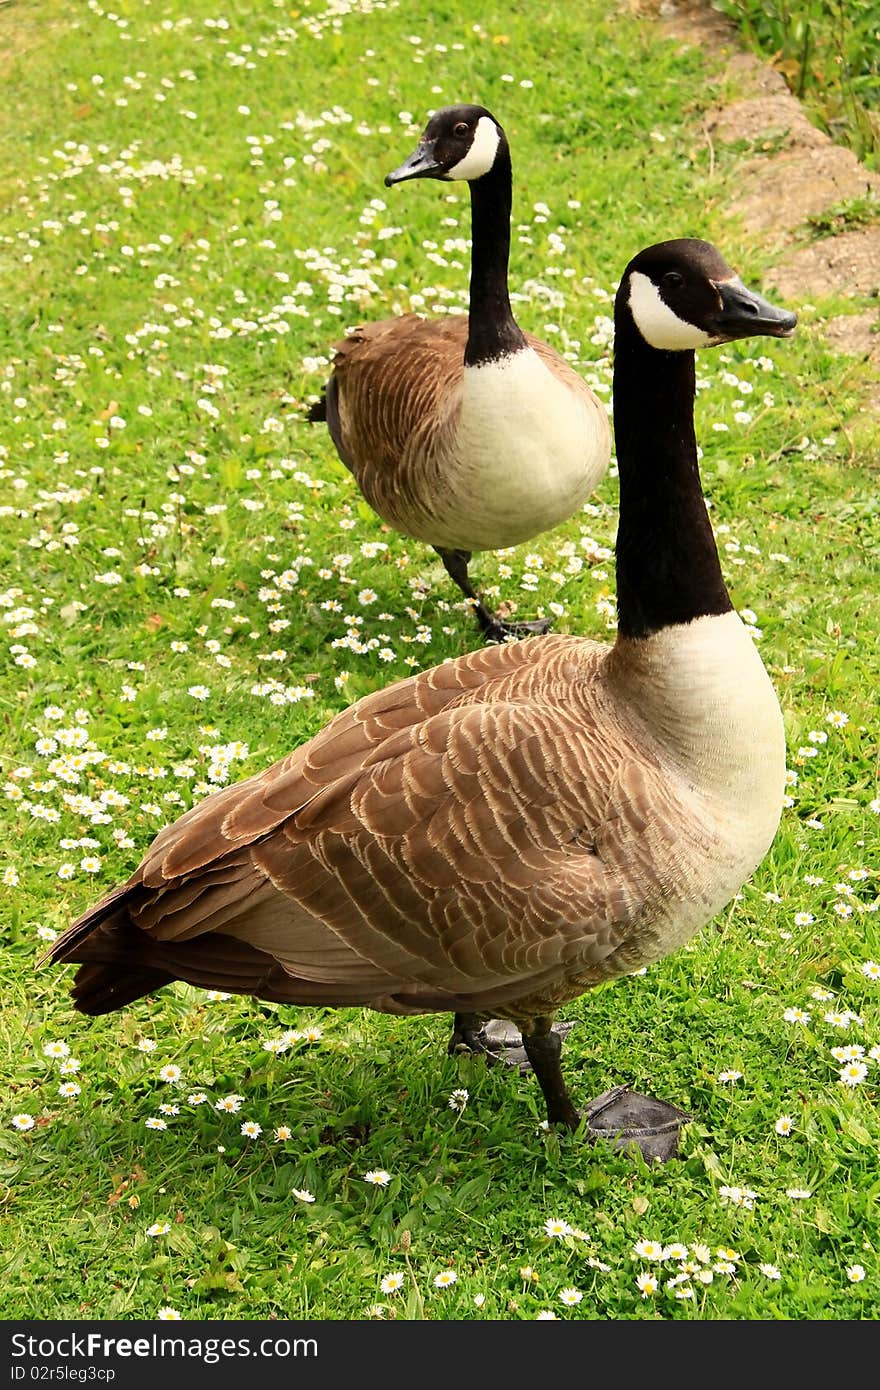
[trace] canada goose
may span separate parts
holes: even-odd
[[[384,180],[387,186],[418,178],[467,180],[473,217],[469,315],[429,321],[413,314],[364,325],[335,346],[335,363],[323,398],[309,413],[309,419],[326,421],[338,454],[379,516],[397,531],[433,546],[451,577],[472,604],[487,642],[548,630],[549,620],[507,623],[487,609],[468,577],[472,552],[516,546],[569,518],[593,491],[608,466],[611,440],[607,413],[592,391],[553,348],[520,330],[512,314],[508,290],[512,177],[509,145],[503,129],[484,106],[463,105],[441,109],[429,121],[415,152]]]
[[[729,600],[702,494],[694,431],[695,349],[757,334],[788,337],[797,320],[748,291],[715,249],[703,241],[677,240],[650,247],[630,261],[617,294],[614,399],[620,480],[617,568],[619,627],[613,646],[557,634],[477,650],[371,694],[339,714],[314,738],[262,773],[217,792],[160,832],[132,877],[72,925],[49,951],[53,960],[81,962],[72,991],[77,1009],[95,1015],[119,1008],[174,979],[298,1005],[359,1005],[394,1014],[447,1011],[455,1013],[454,1046],[489,1051],[493,1045],[480,1025],[490,1017],[514,1022],[547,1101],[548,1120],[576,1127],[581,1120],[563,1081],[554,1012],[593,986],[635,971],[681,945],[730,900],[773,841],[783,801],[785,750],[780,706],[757,650]],[[623,1137],[676,1124],[683,1112],[629,1092]]]

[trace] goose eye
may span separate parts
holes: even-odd
[[[455,124],[453,132],[456,136],[461,137],[466,136],[469,132],[469,127],[466,122],[459,122]]]
[[[683,277],[679,272],[672,271],[663,275],[661,282],[662,287],[668,289],[678,289],[684,282]]]

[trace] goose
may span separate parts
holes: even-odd
[[[629,262],[615,299],[614,401],[621,498],[616,554],[619,624],[613,645],[559,633],[485,646],[369,694],[334,717],[318,734],[269,768],[213,794],[160,831],[132,876],[71,925],[47,953],[53,961],[79,963],[72,990],[75,1008],[90,1016],[117,1010],[175,980],[300,1006],[359,1006],[398,1015],[448,1011],[455,1016],[450,1047],[502,1058],[515,1030],[546,1099],[548,1122],[575,1128],[583,1122],[562,1076],[559,1007],[596,986],[639,970],[681,945],[728,902],[765,855],[775,835],[783,802],[785,747],[780,706],[761,659],[727,593],[702,493],[694,428],[695,350],[753,335],[790,336],[797,318],[751,293],[710,243],[686,238],[650,246]],[[659,1099],[614,1086],[586,1115],[585,1136],[608,1131],[606,1108],[618,1100],[627,1114],[613,1141],[645,1143],[679,1125],[685,1113]]]
[[[393,529],[432,546],[452,579],[472,605],[485,639],[491,643],[548,630],[549,619],[510,623],[489,610],[469,579],[468,566],[473,552],[513,547],[559,525],[577,511],[597,486],[609,463],[611,442],[607,411],[587,385],[554,348],[520,329],[512,313],[508,290],[512,179],[510,149],[504,130],[487,109],[474,104],[444,108],[431,117],[414,153],[384,180],[388,186],[419,178],[468,181],[472,208],[472,253],[468,315],[429,320],[412,313],[361,326],[334,347],[335,361],[323,398],[309,412],[309,419],[326,421],[335,448],[372,508]]]

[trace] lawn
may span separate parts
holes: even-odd
[[[0,8],[0,294],[0,460],[4,844],[0,867],[4,1007],[0,1021],[0,1317],[302,1319],[871,1319],[880,1307],[880,917],[878,910],[878,430],[859,407],[869,368],[824,347],[820,305],[796,304],[802,323],[792,342],[748,341],[699,356],[697,418],[703,476],[728,584],[779,691],[789,741],[789,803],[772,850],[733,904],[675,956],[571,1004],[564,1062],[576,1101],[624,1080],[690,1112],[678,1160],[659,1167],[546,1130],[537,1082],[446,1055],[448,1016],[396,1020],[354,1009],[311,1013],[174,986],[102,1020],[84,1020],[67,1000],[72,971],[34,966],[54,934],[134,868],[158,828],[214,788],[268,765],[358,696],[479,644],[477,628],[431,550],[387,531],[359,496],[322,427],[302,421],[346,325],[411,309],[458,313],[466,303],[469,221],[466,187],[421,182],[386,191],[382,178],[409,153],[430,108],[460,100],[487,104],[509,131],[515,171],[511,282],[520,325],[551,340],[610,401],[612,301],[620,272],[639,247],[669,236],[708,236],[756,288],[770,261],[724,212],[740,184],[741,153],[706,146],[700,113],[715,95],[709,60],[668,40],[648,21],[598,3],[439,4],[423,16],[392,0],[336,0],[256,6],[243,0],[116,0],[115,6],[23,0]],[[564,630],[614,640],[615,471],[581,513],[558,531],[473,566],[485,590]]]

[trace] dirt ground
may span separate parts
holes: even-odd
[[[880,369],[880,308],[864,305],[865,298],[880,301],[880,224],[819,237],[809,222],[852,200],[880,195],[880,176],[864,167],[850,150],[837,145],[811,123],[797,99],[790,93],[780,72],[745,49],[733,24],[711,8],[707,0],[634,0],[635,7],[658,18],[668,34],[686,44],[698,46],[724,59],[722,87],[736,95],[708,112],[703,133],[712,145],[737,143],[743,147],[742,192],[727,208],[764,248],[778,256],[765,282],[789,302],[814,302],[821,315],[822,301],[833,301],[833,314],[820,320],[827,340],[835,350],[865,358]],[[880,412],[880,380],[868,388],[865,409]],[[841,300],[850,301],[846,313],[839,312]]]

